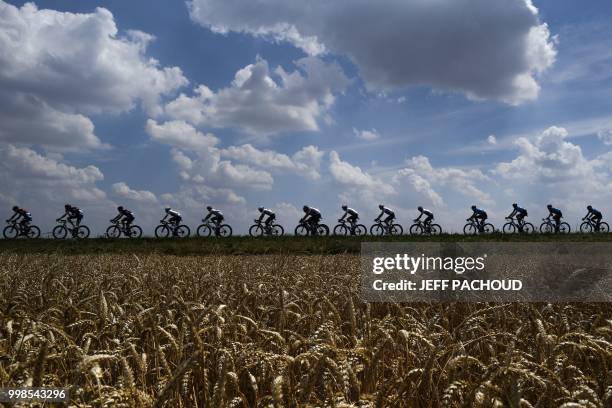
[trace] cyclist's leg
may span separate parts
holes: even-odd
[[[347,222],[349,223],[351,231],[352,234],[357,223],[357,216],[351,215],[350,214],[347,218]]]
[[[592,220],[595,224],[596,228],[595,227],[596,231],[599,231],[600,226],[601,222],[601,217],[594,216],[592,219]]]
[[[516,215],[516,219],[518,224],[519,230],[520,231],[522,231],[524,224],[524,215],[519,213],[519,214]]]
[[[555,230],[558,231],[560,226],[561,221],[561,217],[557,215],[554,216],[555,226]]]
[[[321,217],[320,215],[316,215],[318,216],[311,217],[312,227],[313,235],[317,235],[318,233],[317,228],[321,219]]]
[[[430,227],[433,217],[433,216],[427,215],[423,221],[424,225],[428,228]]]
[[[273,215],[269,216],[268,216],[264,223],[266,228],[266,231],[269,232],[271,231],[271,228],[275,219],[275,216]]]
[[[388,227],[390,226],[394,218],[394,215],[391,215],[391,214],[387,216],[383,221],[387,226]]]
[[[217,231],[218,231],[224,219],[224,217],[222,216],[216,216],[214,220],[216,227]]]

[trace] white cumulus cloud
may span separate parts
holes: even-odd
[[[139,202],[150,203],[157,203],[157,198],[154,193],[146,190],[136,190],[131,188],[124,182],[113,183],[112,188],[113,190],[119,197]]]
[[[16,143],[33,144],[59,150],[73,150],[105,147],[95,134],[92,122],[86,115],[103,112],[126,112],[140,104],[151,114],[161,113],[160,96],[170,94],[188,82],[178,67],[163,67],[155,60],[146,56],[147,45],[154,37],[138,31],[120,32],[110,11],[101,7],[90,13],[72,13],[38,8],[31,2],[19,8],[0,0],[0,103],[4,107],[0,111],[0,140]]]
[[[193,96],[182,94],[166,105],[165,112],[171,119],[182,120],[197,126],[205,125],[211,127],[223,128],[227,127],[236,128],[253,135],[269,135],[293,131],[315,131],[319,129],[319,120],[325,118],[334,102],[336,93],[345,89],[349,81],[336,63],[327,63],[315,57],[305,57],[296,62],[298,69],[292,72],[287,72],[280,66],[271,71],[267,61],[258,57],[256,62],[237,71],[231,85],[214,92],[204,85],[197,86]]]

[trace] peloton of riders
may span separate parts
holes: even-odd
[[[59,221],[65,219],[75,227],[80,225],[84,217],[84,212],[79,208],[67,203],[64,207],[64,214],[55,220]],[[299,222],[307,224],[314,230],[322,218],[321,212],[316,208],[304,204],[303,209],[304,215]],[[18,206],[12,207],[13,215],[5,221],[19,223],[20,227],[25,228],[33,220],[30,212]],[[135,219],[134,213],[123,206],[117,206],[118,214],[110,221],[114,223],[121,222],[125,228],[129,228]],[[524,225],[529,211],[513,202],[511,212],[506,218],[511,219],[515,216],[520,231]],[[588,220],[595,225],[595,230],[599,231],[603,216],[601,211],[596,209],[591,205],[587,205],[587,213],[581,220]],[[360,214],[354,209],[345,204],[341,206],[344,213],[337,221],[342,222],[346,220],[351,226],[356,226]],[[395,212],[381,203],[379,206],[380,214],[375,218],[375,222],[381,222],[387,225],[391,225],[395,219]],[[256,221],[264,224],[268,229],[276,219],[274,211],[264,207],[258,207],[260,215]],[[203,221],[212,221],[218,229],[224,219],[223,212],[210,206],[205,207],[208,212]],[[488,217],[486,211],[477,207],[476,205],[471,205],[472,214],[466,221],[475,220],[481,229]],[[553,219],[557,232],[563,216],[562,211],[548,203],[547,207],[548,215],[545,219],[549,221]],[[175,226],[179,225],[182,220],[181,213],[170,207],[164,207],[165,214],[162,221],[166,220]],[[423,218],[422,222],[426,226],[430,226],[434,217],[433,212],[418,205],[419,216],[413,222],[418,222]]]

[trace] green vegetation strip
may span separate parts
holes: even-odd
[[[219,238],[157,239],[152,238],[124,239],[52,240],[48,239],[30,240],[0,240],[0,253],[52,253],[75,254],[119,253],[152,253],[178,255],[250,255],[273,254],[326,254],[359,253],[361,242],[612,242],[612,234],[584,234],[550,235],[544,234],[522,235],[515,234],[509,235],[498,234],[475,236],[468,236],[457,234],[446,234],[435,237],[406,236],[396,237],[301,237],[289,236],[278,238],[261,238],[241,237]]]

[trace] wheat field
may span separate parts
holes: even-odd
[[[136,407],[473,407],[612,407],[612,312],[609,304],[365,304],[359,299],[359,257],[355,255],[267,256],[191,256],[98,254],[69,256],[58,254],[18,255],[5,253],[0,256],[0,383],[2,387],[21,385],[70,387],[71,406]]]

